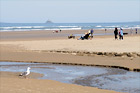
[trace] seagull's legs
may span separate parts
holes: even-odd
[[[26,76],[23,77],[26,79]]]
[[[25,75],[25,79],[28,79],[27,75],[26,77]]]

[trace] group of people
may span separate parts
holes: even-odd
[[[57,33],[62,31],[61,28],[58,32],[58,30],[53,31],[53,33]]]
[[[86,33],[77,40],[79,40],[90,39],[88,38],[92,39],[93,37],[94,30],[92,29],[90,30],[88,30],[90,31]]]
[[[116,40],[118,39],[118,33],[119,35],[119,39],[121,40],[123,40],[123,29],[121,27],[119,33],[117,28],[116,27],[114,33],[115,37],[115,41]]]
[[[119,37],[119,39],[122,40],[125,38],[123,36],[129,33],[123,33],[123,29],[121,27],[119,31],[118,30],[117,26],[114,31],[115,39],[116,40],[118,40],[118,35]],[[91,39],[93,38],[94,30],[92,29],[90,30],[86,33],[81,36],[78,40]],[[71,38],[75,38],[75,36],[73,36],[73,34],[67,37],[70,39]],[[108,29],[105,29],[105,33],[107,30]],[[136,30],[136,35],[137,33],[137,28]]]

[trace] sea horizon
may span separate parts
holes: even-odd
[[[128,29],[140,29],[140,22],[138,21],[134,22],[121,22],[105,23],[0,23],[0,30],[1,32],[6,31],[29,31],[44,30],[61,30],[59,29],[64,30],[77,30],[92,29],[114,29],[115,27],[119,28]]]
[[[48,23],[48,24],[59,23],[133,23],[137,22],[140,23],[140,21],[124,21],[112,22],[53,22],[52,20],[52,23]],[[0,22],[1,23],[36,23],[34,24],[39,23],[47,23],[45,22]]]

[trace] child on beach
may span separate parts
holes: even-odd
[[[123,40],[123,30],[124,29],[120,28],[119,35],[119,39],[122,40]]]

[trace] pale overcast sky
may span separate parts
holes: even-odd
[[[107,22],[123,22],[136,21],[140,21],[140,0],[0,0],[0,21],[3,22],[23,23],[43,23],[48,19],[49,19],[56,23],[84,23]]]

